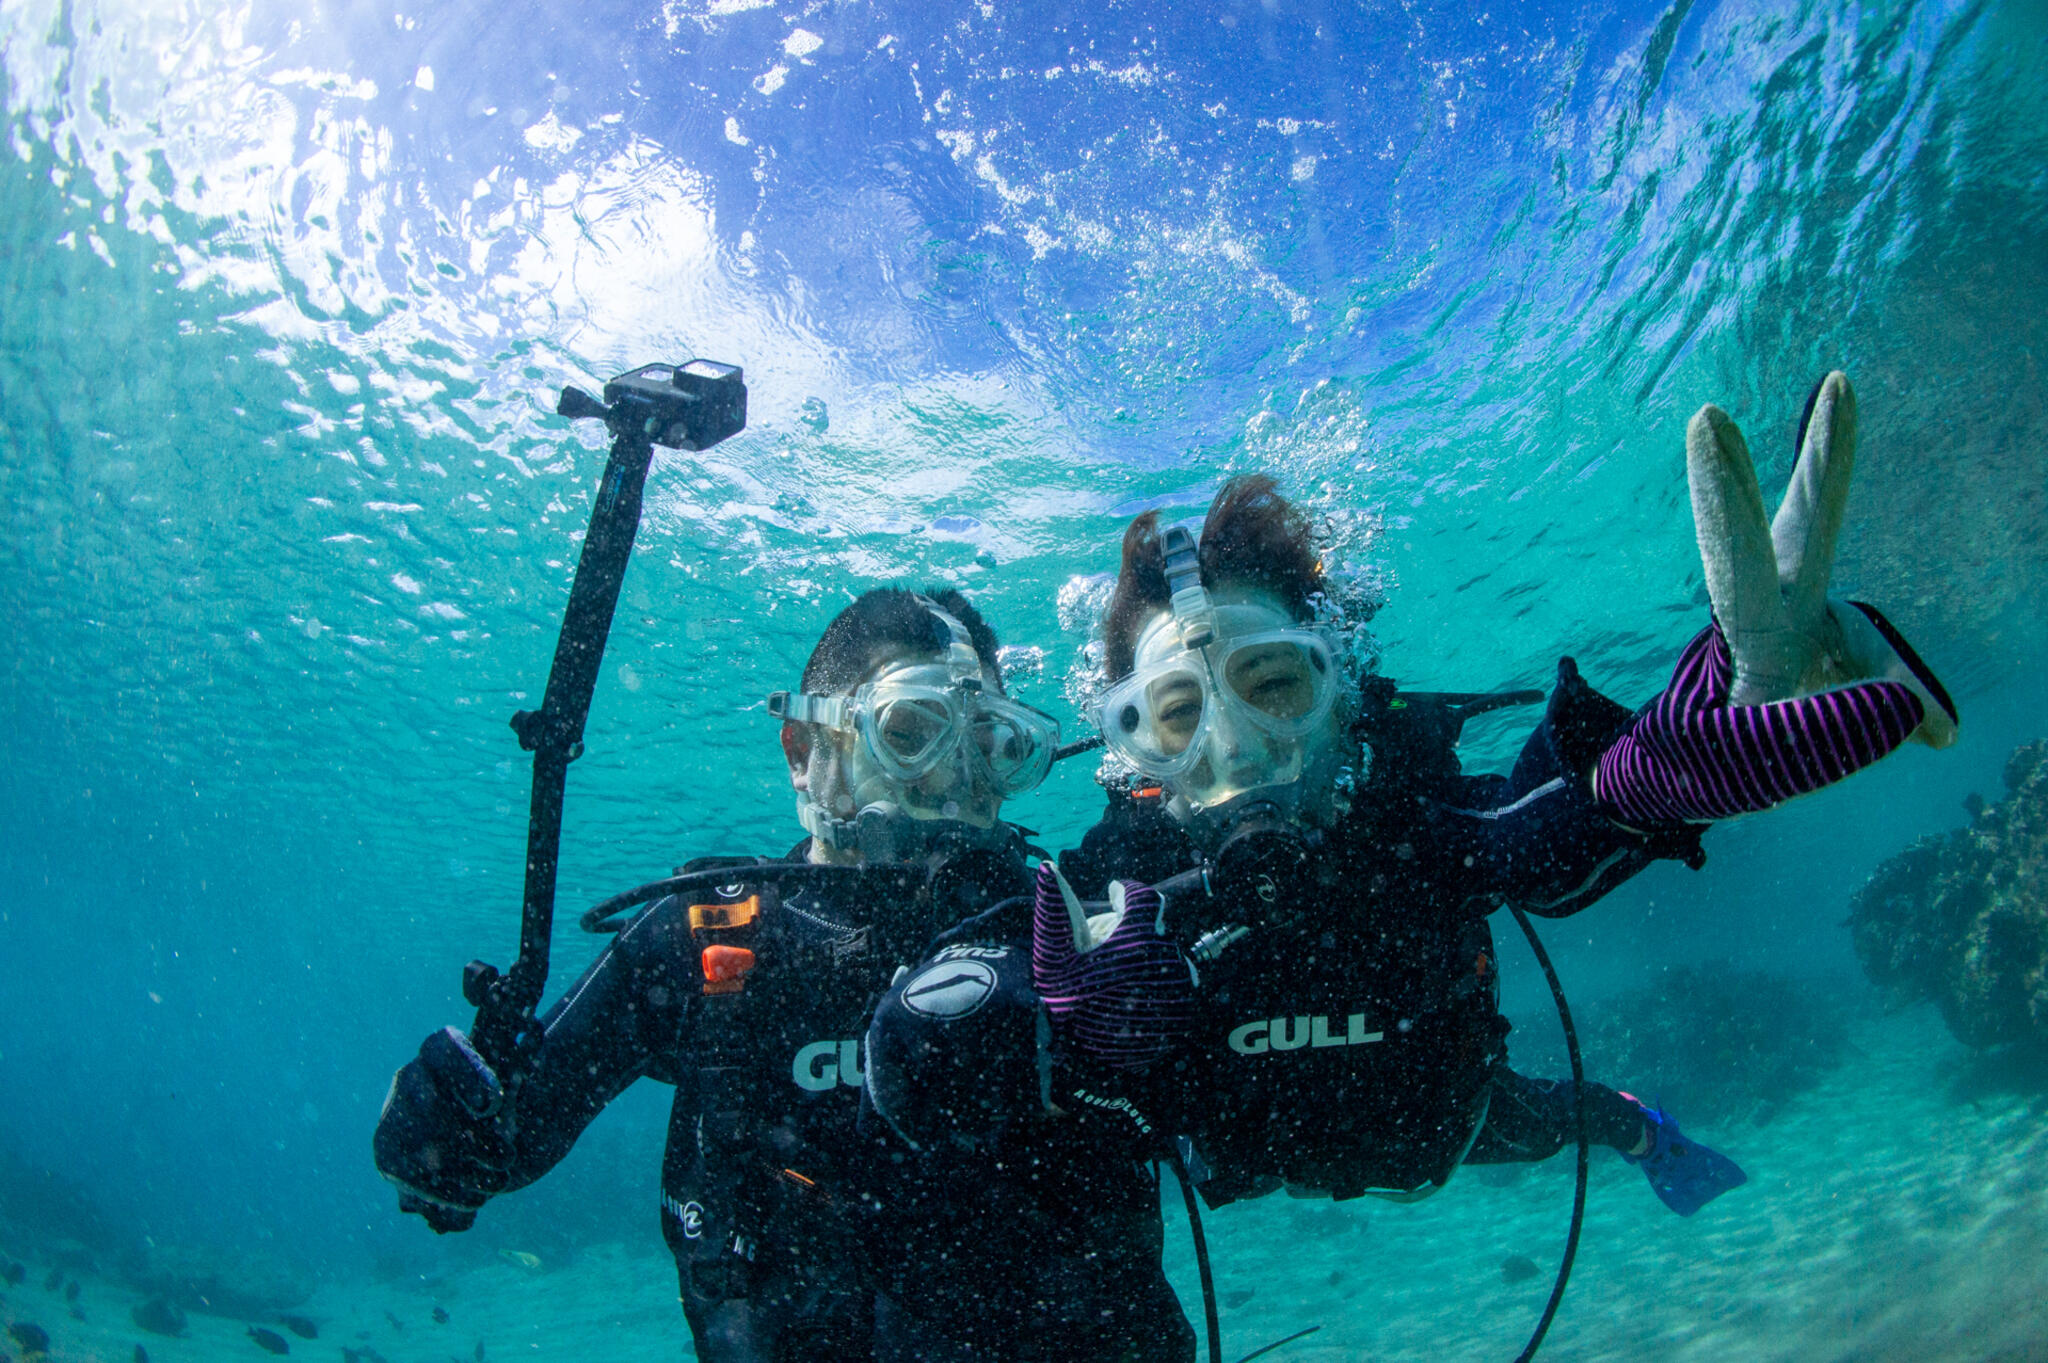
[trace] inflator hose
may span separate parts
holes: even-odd
[[[1552,991],[1566,1041],[1574,1087],[1574,1110],[1576,1145],[1576,1178],[1572,1211],[1566,1244],[1549,1299],[1534,1331],[1514,1363],[1531,1363],[1558,1309],[1570,1275],[1582,1229],[1588,1182],[1589,1142],[1585,1113],[1583,1062],[1574,1023],[1557,974],[1529,918],[1521,908],[1510,903],[1508,908],[1526,937]]]

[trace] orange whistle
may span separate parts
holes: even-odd
[[[701,957],[705,983],[702,990],[706,994],[738,993],[744,986],[744,977],[755,965],[755,954],[748,948],[725,945],[712,945],[704,948]]]

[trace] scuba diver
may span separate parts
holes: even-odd
[[[1326,589],[1307,518],[1262,475],[1230,481],[1211,504],[1201,542],[1144,514],[1131,526],[1105,629],[1106,688],[1095,708],[1098,726],[1135,779],[1111,780],[1110,808],[1077,848],[1040,867],[1032,906],[1002,903],[941,940],[975,942],[1002,1004],[967,1018],[925,1016],[906,997],[949,968],[944,950],[883,999],[869,1034],[869,1102],[899,1140],[922,1153],[926,1186],[972,1182],[976,1141],[1004,1150],[1034,1097],[1073,1121],[1038,1125],[1104,1148],[1161,1154],[1167,1136],[1182,1137],[1191,1176],[1210,1207],[1286,1187],[1295,1196],[1425,1196],[1462,1164],[1543,1161],[1573,1139],[1580,1095],[1572,1082],[1535,1080],[1508,1067],[1488,913],[1505,897],[1552,917],[1577,910],[1686,837],[1631,834],[1563,795],[1560,725],[1580,728],[1606,704],[1572,675],[1510,778],[1463,776],[1453,750],[1463,716],[1441,697],[1400,693],[1384,676],[1357,677],[1334,627],[1315,618]],[[1671,1118],[1606,1085],[1586,1083],[1582,1096],[1590,1137],[1643,1167],[1660,1199],[1684,1216],[1745,1179],[1733,1161],[1681,1133]],[[1151,887],[1208,867],[1212,895],[1171,894],[1173,915]],[[1037,1092],[992,1080],[984,1067],[1004,1055]]]
[[[1741,431],[1710,405],[1688,427],[1688,471],[1714,621],[1683,652],[1669,687],[1634,714],[1593,690],[1565,658],[1545,713],[1507,776],[1464,776],[1453,753],[1465,701],[1403,694],[1382,677],[1360,677],[1325,610],[1325,578],[1307,518],[1261,476],[1234,478],[1214,498],[1199,540],[1147,513],[1131,525],[1104,630],[1107,682],[1092,715],[1110,749],[1135,775],[1079,847],[1038,872],[1028,939],[1037,1007],[932,1022],[903,997],[937,968],[923,965],[879,1004],[869,1034],[868,1099],[902,1145],[953,1161],[1035,1103],[1098,1135],[1097,1151],[1175,1139],[1210,1206],[1265,1193],[1412,1198],[1440,1189],[1462,1163],[1544,1159],[1573,1136],[1580,1093],[1508,1069],[1488,916],[1503,905],[1552,918],[1577,913],[1660,857],[1700,865],[1707,826],[1830,785],[1913,739],[1939,748],[1954,740],[1957,711],[1938,681],[1876,609],[1826,596],[1856,441],[1853,394],[1838,372],[1817,386],[1801,425],[1799,462],[1775,524],[1768,522]],[[1590,1082],[1581,1096],[1589,1135],[1639,1165],[1670,1209],[1686,1216],[1744,1180],[1733,1162],[1684,1135],[1667,1113]],[[1005,946],[1004,971],[1020,969],[1016,912],[1001,906],[962,928]],[[1028,1058],[1002,1073],[987,1056]]]
[[[879,1323],[867,1265],[871,1139],[857,1130],[864,1032],[872,1006],[901,964],[924,957],[935,932],[1027,888],[1023,832],[999,818],[1002,803],[1042,781],[1059,740],[1056,721],[1004,695],[994,633],[958,592],[875,589],[861,596],[830,622],[804,667],[800,691],[770,696],[805,838],[782,860],[711,857],[683,869],[724,871],[715,893],[665,896],[632,919],[576,984],[543,1015],[535,1063],[515,1093],[488,1117],[473,1096],[497,1081],[468,1038],[452,1027],[433,1034],[394,1078],[373,1140],[377,1167],[399,1190],[401,1206],[441,1233],[469,1228],[484,1202],[545,1175],[611,1099],[643,1076],[676,1087],[661,1181],[660,1226],[678,1264],[682,1301],[700,1359],[725,1363],[874,1357]],[[1153,1279],[1152,1306],[1163,1292],[1155,1182],[1134,1162],[1020,1194],[1108,1199],[1152,1210],[1126,1244],[1087,1229],[1074,1235],[1094,1262],[1129,1265],[1116,1289]],[[1120,1298],[1097,1295],[1094,1318],[1114,1324],[1131,1311]]]

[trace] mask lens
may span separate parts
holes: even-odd
[[[1235,697],[1259,715],[1290,725],[1309,717],[1320,707],[1329,690],[1332,670],[1328,652],[1317,643],[1297,638],[1247,641],[1230,653],[1222,670],[1223,680]]]
[[[1109,689],[1096,712],[1097,725],[1111,749],[1136,768],[1153,776],[1163,776],[1191,762],[1210,702],[1203,675],[1187,662],[1174,662],[1163,668],[1149,668]]]
[[[1045,715],[1000,697],[985,698],[975,711],[972,734],[976,749],[1005,797],[1026,791],[1042,780],[1057,741],[1057,724]]]
[[[952,725],[950,710],[942,699],[927,697],[878,698],[870,720],[870,737],[879,759],[907,777],[920,775],[944,755]]]
[[[1145,687],[1145,704],[1150,713],[1153,739],[1161,756],[1176,756],[1185,751],[1199,729],[1206,703],[1205,690],[1197,676],[1189,672],[1175,672],[1151,682]]]
[[[979,718],[974,727],[974,740],[982,756],[999,781],[1004,781],[1029,763],[1031,755],[1030,739],[1016,725],[1001,717],[985,715]]]

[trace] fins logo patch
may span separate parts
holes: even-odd
[[[695,1240],[702,1236],[704,1212],[700,1204],[693,1200],[686,1203],[678,1203],[674,1197],[664,1193],[662,1200],[663,1209],[678,1222],[684,1238]]]
[[[943,1020],[951,1020],[967,1016],[979,1009],[995,991],[997,980],[995,971],[987,965],[975,960],[954,959],[933,963],[914,976],[903,986],[901,997],[905,1006],[917,1014]]]

